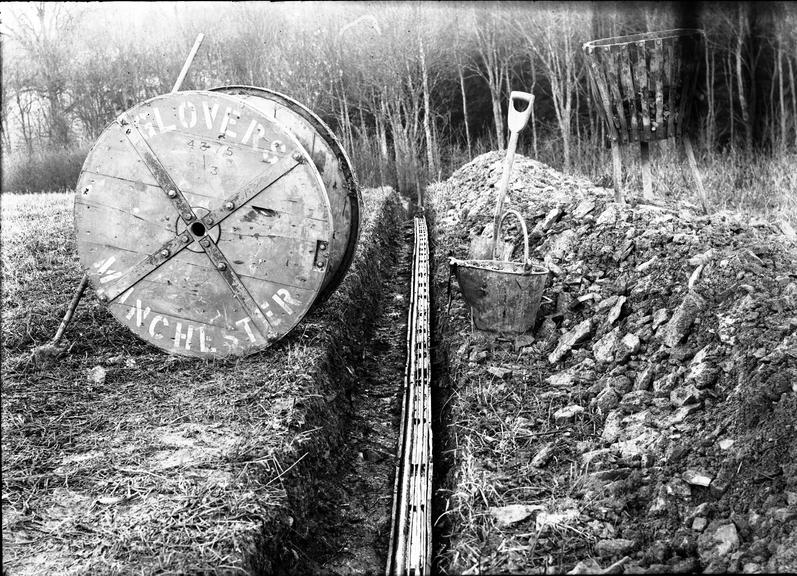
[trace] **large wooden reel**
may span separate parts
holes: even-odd
[[[292,98],[275,91],[259,87],[235,85],[216,88],[212,90],[235,95],[266,115],[273,118],[289,130],[309,153],[320,173],[330,200],[333,222],[333,239],[327,276],[316,304],[326,300],[341,282],[353,259],[359,235],[361,200],[359,188],[348,157],[331,129],[312,111]]]
[[[289,332],[311,308],[328,279],[335,231],[332,206],[324,181],[312,157],[288,127],[236,96],[216,92],[187,91],[156,97],[120,115],[102,134],[86,158],[76,191],[75,220],[78,253],[98,296],[107,302],[112,314],[143,339],[171,353],[204,357],[243,355],[262,350]]]

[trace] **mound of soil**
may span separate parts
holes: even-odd
[[[441,346],[448,359],[447,439],[451,456],[439,565],[444,572],[631,572],[797,571],[797,276],[797,246],[770,223],[725,212],[702,217],[693,206],[617,205],[611,192],[518,156],[506,204],[525,215],[534,259],[551,270],[534,331],[519,336],[471,331],[468,308],[450,275],[444,255],[467,259],[469,243],[491,223],[503,156],[491,152],[475,159],[429,191],[436,245],[436,298]],[[519,230],[508,227],[501,235],[517,244]]]

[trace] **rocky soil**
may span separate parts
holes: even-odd
[[[441,494],[444,500],[438,568],[447,573],[546,572],[594,573],[729,572],[797,572],[797,245],[789,227],[725,212],[702,216],[694,206],[617,205],[611,192],[523,157],[516,158],[507,204],[524,214],[531,238],[532,256],[551,270],[534,331],[518,336],[473,331],[456,280],[450,280],[446,255],[467,259],[470,242],[490,225],[503,158],[496,152],[478,158],[429,191],[436,255],[436,301],[442,350],[448,361],[447,437],[450,472]],[[518,229],[509,228],[502,236],[515,243],[518,260]]]

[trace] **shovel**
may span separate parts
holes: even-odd
[[[495,260],[501,221],[503,214],[503,205],[510,178],[519,133],[527,124],[533,106],[534,96],[528,93],[512,91],[510,95],[507,124],[510,131],[510,136],[503,176],[500,186],[494,219],[493,232],[492,257]],[[515,108],[515,100],[524,100],[528,105],[522,113]]]
[[[534,96],[528,93],[516,91],[512,91],[510,95],[507,124],[510,131],[510,136],[502,179],[500,184],[493,226],[492,238],[482,236],[473,239],[470,248],[470,257],[474,259],[496,259],[503,255],[497,254],[499,229],[503,213],[503,205],[511,173],[519,132],[526,126],[531,113],[534,100]],[[518,99],[527,103],[526,109],[521,112],[515,108],[515,103]],[[501,248],[502,252],[506,252],[509,247],[504,244]]]

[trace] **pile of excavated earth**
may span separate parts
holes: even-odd
[[[528,573],[797,572],[797,244],[790,227],[726,212],[701,215],[695,206],[617,205],[612,192],[523,157],[516,158],[506,206],[523,214],[530,232],[531,256],[550,270],[535,328],[521,335],[475,331],[455,278],[450,278],[447,255],[466,260],[472,239],[490,230],[503,157],[495,152],[480,156],[428,191],[436,265],[437,334],[447,368],[442,417],[447,424],[440,465],[448,470],[442,493],[438,566],[445,573]],[[508,225],[501,236],[516,243],[517,258],[519,229]]]

